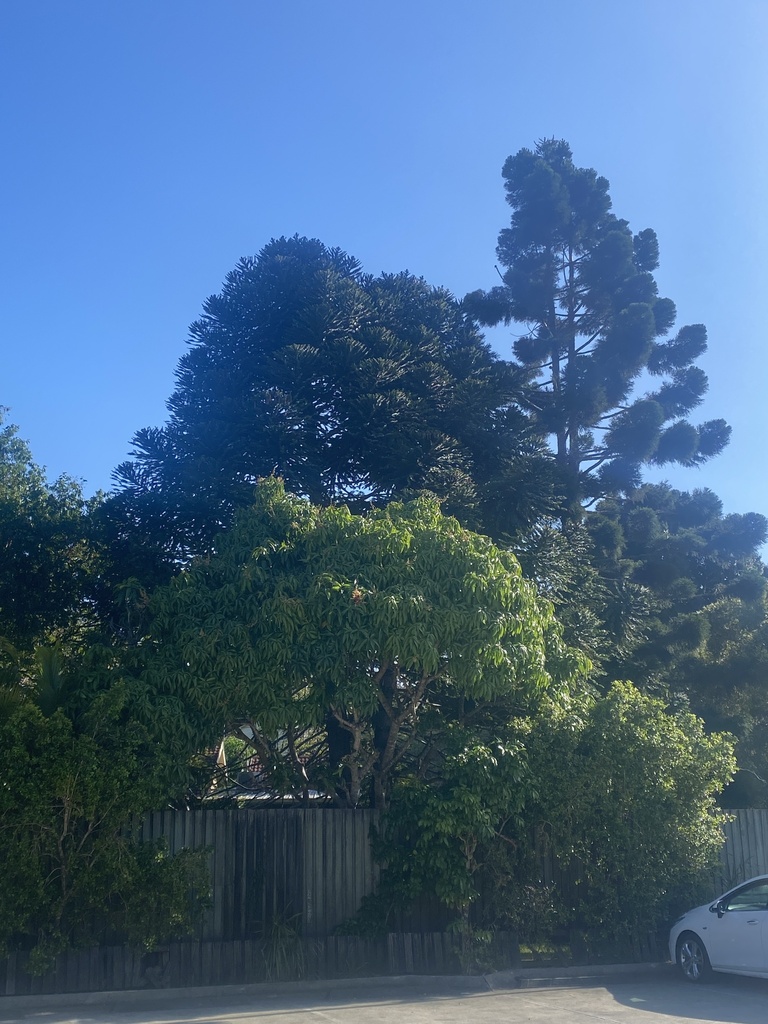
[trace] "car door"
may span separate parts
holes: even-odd
[[[713,967],[731,971],[741,971],[753,973],[768,973],[768,880],[762,879],[740,887],[718,903],[718,911],[708,928],[707,950]]]

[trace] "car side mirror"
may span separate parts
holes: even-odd
[[[722,918],[725,912],[725,905],[723,901],[718,901],[709,908],[711,913],[717,913],[718,918]]]

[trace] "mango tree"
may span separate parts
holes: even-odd
[[[425,720],[433,727],[464,702],[476,707],[504,699],[524,713],[545,693],[558,689],[578,667],[577,656],[564,647],[550,608],[523,578],[515,557],[442,515],[437,499],[424,498],[356,516],[345,507],[321,508],[287,494],[278,479],[266,479],[259,484],[255,506],[241,513],[233,528],[221,537],[217,554],[193,564],[153,597],[151,639],[144,648],[144,681],[155,694],[179,700],[186,724],[204,744],[246,722],[258,762],[273,791],[307,795],[311,788],[332,795],[338,805],[386,807],[395,777],[426,754]]]

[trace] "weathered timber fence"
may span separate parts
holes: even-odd
[[[768,809],[743,809],[733,812],[736,818],[725,826],[726,843],[723,848],[721,859],[721,872],[716,881],[717,894],[748,878],[768,873]]]
[[[54,969],[42,977],[32,977],[25,970],[27,955],[19,952],[0,962],[0,996],[27,995],[150,988],[186,987],[200,985],[239,984],[301,979],[323,979],[412,974],[453,974],[461,972],[460,939],[454,934],[439,933],[392,933],[381,939],[366,939],[349,936],[332,936],[300,940],[294,960],[278,970],[267,945],[260,940],[176,941],[149,953],[123,946],[108,946],[87,950],[74,950],[58,955]],[[510,935],[506,939],[510,957],[514,956],[514,939]]]
[[[378,874],[370,849],[370,831],[376,820],[376,812],[368,810],[351,811],[321,808],[315,809],[204,810],[155,812],[143,822],[140,839],[165,839],[172,855],[184,848],[208,847],[211,851],[211,876],[214,902],[198,936],[203,941],[257,939],[271,921],[301,921],[301,933],[308,938],[330,935],[339,924],[356,913],[363,895],[374,891]]]
[[[456,973],[460,968],[458,936],[446,932],[446,911],[425,904],[393,923],[393,932],[380,940],[333,934],[335,928],[355,913],[363,896],[374,891],[378,872],[371,854],[369,837],[377,812],[310,809],[167,811],[150,815],[142,825],[143,839],[165,838],[171,851],[209,847],[214,903],[197,936],[147,953],[117,945],[60,954],[53,971],[41,978],[30,977],[25,970],[27,955],[20,952],[0,962],[0,995],[28,994],[256,982],[294,977],[321,978],[417,973]],[[718,893],[741,879],[768,872],[768,810],[739,810],[725,827],[726,841],[715,887]],[[269,927],[276,921],[296,927],[295,943],[277,957]],[[567,885],[567,877],[554,862],[541,860],[542,880]],[[505,959],[511,964],[517,953],[512,935],[501,938]]]

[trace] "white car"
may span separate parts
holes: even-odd
[[[768,874],[751,879],[728,891],[714,902],[689,911],[676,921],[671,928],[669,940],[670,958],[677,963],[686,979],[692,982],[706,982],[713,971],[768,978]]]

